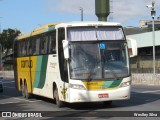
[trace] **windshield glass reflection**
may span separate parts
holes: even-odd
[[[123,77],[125,77],[129,75],[129,68],[128,55],[126,43],[122,42],[103,42],[91,43],[79,42],[77,43],[75,42],[70,44],[70,54],[71,58],[70,65],[70,69],[71,73],[70,74],[72,79],[86,79],[90,80],[95,79],[117,79]]]

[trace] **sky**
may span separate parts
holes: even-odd
[[[84,21],[98,21],[98,19],[95,14],[95,0],[0,0],[0,27],[1,31],[8,28],[20,30],[22,33],[26,33],[30,32],[36,28],[50,23],[78,21],[82,20],[81,19],[80,8],[81,6],[84,10]],[[160,14],[160,0],[112,0],[113,2],[113,7],[111,8],[111,12],[112,12],[108,19],[108,21],[121,23],[125,27],[129,26],[133,26],[138,27],[139,25],[139,21],[142,20],[150,20],[152,19],[150,14],[151,10],[151,8],[147,8],[146,5],[148,5],[152,3],[152,1],[155,1],[156,19]]]

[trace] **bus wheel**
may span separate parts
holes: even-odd
[[[21,89],[22,87],[22,95],[25,99],[26,95],[25,89],[26,89],[24,85],[22,85]]]
[[[57,87],[54,91],[54,96],[55,102],[59,108],[63,107],[63,102],[59,100],[58,90]]]
[[[22,93],[23,97],[28,99],[31,98],[31,94],[29,92],[28,94],[28,89],[26,84],[22,86]]]
[[[112,101],[105,101],[102,103],[106,106],[111,106],[112,105]]]

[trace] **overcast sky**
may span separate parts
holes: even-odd
[[[152,1],[150,0],[111,0],[113,1],[112,5],[111,10],[113,18],[114,21],[125,22],[129,22],[129,21],[138,17],[139,18],[144,18],[144,19],[150,15],[150,9],[149,9],[145,6],[148,5],[152,3]],[[46,1],[48,5],[47,11],[53,11],[51,12],[55,11],[63,13],[73,14],[77,14],[80,12],[76,9],[81,6],[84,8],[84,12],[86,15],[87,16],[89,15],[94,16],[95,12],[95,0],[59,0],[62,2],[58,2],[58,0],[50,0],[46,0]],[[155,0],[156,6],[156,8],[157,10],[159,6],[160,8],[160,0]],[[55,3],[54,1],[56,1],[56,7],[52,7]]]
[[[34,28],[43,25],[50,23],[59,22],[80,21],[80,12],[79,8],[83,6],[84,12],[84,20],[87,21],[96,21],[98,20],[95,14],[95,0],[1,0],[0,3],[0,17],[1,29],[5,29],[10,28],[14,29],[16,28],[24,32],[24,33],[32,31]],[[112,20],[110,16],[108,21],[120,22],[124,26],[139,26],[138,24],[140,20],[149,20],[151,19],[150,12],[151,9],[146,7],[146,5],[151,4],[152,0],[112,0],[113,2],[113,9],[111,10],[113,19]],[[155,1],[156,9],[157,13],[156,18],[160,15],[160,0],[154,0]]]

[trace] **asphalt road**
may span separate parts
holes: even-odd
[[[123,120],[130,119],[128,120],[135,119],[142,119],[144,118],[149,120],[152,119],[156,120],[160,119],[160,118],[155,115],[160,116],[160,86],[154,86],[132,85],[131,99],[130,100],[122,101],[114,101],[112,105],[110,106],[105,106],[101,103],[91,103],[69,104],[65,104],[65,107],[61,108],[59,108],[54,104],[53,100],[37,96],[33,96],[35,97],[31,99],[24,99],[21,95],[15,88],[14,79],[5,79],[3,80],[4,86],[4,92],[0,94],[0,112],[2,116],[2,112],[11,112],[11,113],[15,118],[16,120],[16,115],[19,114],[20,115],[19,119],[22,119],[22,114],[24,118],[26,114],[35,113],[34,115],[40,117],[44,117],[46,119],[52,119],[52,117],[56,117],[53,119],[60,119],[62,120],[68,118],[69,120],[74,117],[78,119],[84,119],[84,118],[89,120],[91,116],[93,120],[94,119],[107,119],[105,118],[112,119],[118,119],[118,117],[123,117]],[[0,118],[0,120],[3,119],[11,119],[9,118]],[[17,114],[13,114],[13,112],[17,113]],[[137,114],[140,117],[136,117]],[[29,112],[30,113],[25,113],[25,112]]]

